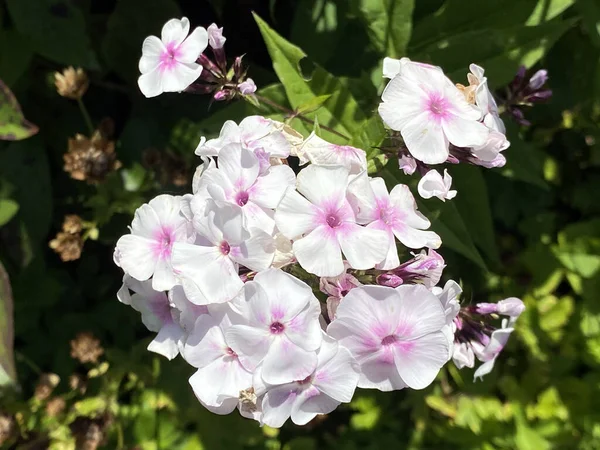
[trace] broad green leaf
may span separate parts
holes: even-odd
[[[0,140],[12,140],[10,141],[25,139],[37,133],[39,128],[25,119],[20,106],[14,95],[8,87],[0,79]]]
[[[69,65],[81,66],[92,69],[98,68],[98,62],[92,47],[91,41],[87,33],[85,19],[82,11],[71,2],[52,0],[7,0],[6,3],[11,16],[19,33],[30,38],[33,49],[41,55],[58,63]]]
[[[332,96],[330,95],[322,95],[312,99],[308,102],[304,104],[299,106],[296,111],[300,114],[304,114],[316,111],[318,109]]]
[[[543,177],[544,154],[537,148],[525,141],[520,135],[518,127],[510,119],[506,121],[507,137],[512,145],[504,152],[507,162],[505,166],[500,171],[504,176],[529,183],[545,190],[550,189]]]
[[[0,199],[0,226],[2,226],[9,222],[19,210],[19,205],[15,201],[8,199]]]
[[[568,270],[572,271],[585,278],[592,278],[600,271],[600,219],[595,219],[586,222],[582,222],[570,225],[558,234],[558,245],[552,247],[552,251],[556,257]]]
[[[482,2],[468,4],[463,0],[447,0],[439,10],[420,21],[414,26],[410,46],[412,51],[425,47],[434,42],[442,42],[451,37],[467,31],[489,29],[499,29],[523,23],[527,25],[536,25],[554,18],[572,4],[575,0],[489,0]]]
[[[285,40],[257,15],[253,14],[258,25],[272,60],[274,69],[285,89],[291,108],[297,108],[322,95],[332,95],[316,113],[306,115],[311,118],[318,114],[320,125],[329,127],[344,135],[349,139],[353,131],[364,122],[365,117],[347,87],[339,78],[334,76],[317,66],[311,75],[311,79],[306,79],[301,72],[300,64],[305,62],[306,54],[298,47]],[[344,142],[347,140],[324,130],[327,140],[338,142]]]
[[[4,81],[7,85],[12,86],[18,81],[30,64],[33,56],[30,41],[15,30],[4,30],[0,29],[0,79]]]
[[[386,136],[386,130],[380,117],[378,114],[374,114],[371,118],[364,122],[362,126],[355,131],[350,140],[349,145],[362,149],[366,152],[369,161],[380,153],[378,148],[382,143]]]
[[[460,164],[451,168],[450,172],[453,178],[453,188],[458,191],[458,195],[452,201],[463,219],[468,230],[474,242],[494,264],[499,264],[499,256],[497,248],[488,192],[486,183],[479,167]]]
[[[179,6],[172,0],[120,0],[117,4],[108,21],[106,34],[102,43],[102,49],[109,66],[113,70],[124,79],[133,83],[139,75],[138,62],[141,55],[142,42],[149,35],[160,36],[162,27],[170,18],[181,17]]]
[[[0,387],[10,384],[16,381],[16,376],[13,352],[13,341],[14,337],[13,318],[13,300],[11,287],[8,275],[0,261]]]
[[[580,0],[576,2],[576,6],[580,12],[584,26],[588,33],[592,42],[594,42],[597,47],[600,47],[600,4],[595,0]]]
[[[509,82],[513,78],[520,64],[530,68],[542,57],[560,36],[573,25],[575,19],[563,21],[556,19],[540,25],[531,27],[519,25],[501,29],[489,29],[466,31],[436,42],[411,53],[412,58],[419,60],[429,61],[442,67],[452,81],[459,82],[465,82],[469,64],[474,62],[485,68],[486,74],[491,81],[493,86],[501,86]]]
[[[370,39],[376,49],[384,56],[395,58],[399,58],[406,55],[406,48],[410,39],[412,28],[412,16],[414,5],[414,0],[352,0],[359,15],[366,25],[368,30]]]

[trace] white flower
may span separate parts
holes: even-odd
[[[221,49],[224,45],[227,39],[223,35],[223,27],[220,28],[214,23],[207,28],[208,40],[209,45],[214,49]]]
[[[146,97],[152,97],[157,96],[164,92],[179,92],[184,90],[198,78],[202,71],[202,66],[196,63],[197,59],[206,48],[208,43],[208,34],[204,28],[198,27],[188,36],[190,25],[189,20],[184,17],[180,19],[171,19],[162,27],[161,39],[155,36],[149,36],[144,40],[142,48],[142,56],[139,62],[139,69],[142,75],[138,79],[139,88]]]
[[[238,274],[239,264],[256,271],[263,270],[270,266],[275,249],[272,237],[263,231],[256,229],[246,230],[242,212],[240,207],[228,204],[218,204],[208,199],[205,214],[194,214],[194,225],[198,234],[195,243],[176,243],[173,248],[173,266],[177,273],[186,295],[192,303],[201,305],[228,302],[242,289],[243,283]]]
[[[249,95],[255,93],[257,89],[257,87],[252,78],[247,78],[247,79],[238,85],[238,89],[242,95]]]
[[[366,155],[365,151],[357,148],[345,145],[338,145],[327,142],[312,132],[310,136],[305,140],[298,152],[305,155],[312,164],[323,165],[335,165],[342,166],[349,170],[349,174],[357,174],[367,169]]]
[[[262,422],[269,426],[277,428],[282,426],[290,416],[295,425],[305,425],[319,414],[327,414],[333,411],[342,402],[346,403],[351,401],[359,378],[357,365],[347,349],[341,346],[333,339],[324,334],[322,345],[317,353],[317,366],[313,373],[303,379],[296,380],[290,383],[274,386],[263,382],[262,367],[258,368],[254,376],[255,394],[261,397]]]
[[[346,347],[358,362],[361,374],[358,387],[390,391],[404,388],[423,389],[433,381],[441,368],[448,361],[448,340],[442,329],[446,324],[445,314],[438,298],[422,285],[403,285],[396,288],[380,286],[362,286],[351,290],[338,307],[335,318],[327,328],[327,333],[338,340],[342,346]]]
[[[441,239],[435,232],[425,231],[430,225],[430,221],[417,210],[415,200],[407,185],[397,184],[389,194],[382,178],[369,178],[364,172],[349,184],[349,199],[356,213],[357,223],[366,224],[368,229],[384,230],[389,238],[386,247],[388,251],[385,260],[377,265],[378,269],[387,270],[395,268],[400,264],[395,239],[396,238],[407,247],[415,249],[424,247],[437,248],[441,245]]]
[[[252,385],[252,373],[246,370],[241,364],[237,355],[227,343],[225,337],[232,324],[241,319],[231,309],[227,303],[223,305],[210,305],[209,314],[199,317],[192,332],[188,338],[182,353],[187,362],[198,369],[189,380],[195,394],[201,403],[211,411],[218,414],[228,414],[238,407],[239,392]]]
[[[506,318],[502,322],[502,328],[493,331],[487,345],[482,349],[474,348],[475,354],[480,361],[485,361],[482,365],[478,367],[474,374],[474,381],[488,374],[494,369],[495,361],[505,346],[511,334],[514,330],[511,325],[513,325]]]
[[[227,145],[233,143],[242,144],[242,146],[253,151],[260,150],[266,152],[269,156],[279,158],[287,158],[290,153],[290,144],[278,126],[276,122],[261,116],[249,116],[240,122],[239,126],[233,121],[229,120],[225,122],[221,130],[218,138],[207,140],[203,137],[194,153],[199,156],[218,156],[221,149]]]
[[[197,305],[191,302],[186,296],[182,286],[177,285],[168,292],[168,297],[171,307],[171,311],[173,318],[181,327],[186,333],[190,333],[193,329],[196,321],[199,316],[208,313],[208,308],[203,305]]]
[[[457,192],[456,190],[450,190],[452,179],[447,170],[448,169],[444,169],[444,175],[443,179],[438,171],[431,169],[419,181],[417,189],[420,196],[425,199],[428,199],[435,196],[436,197],[443,201],[452,199],[456,196]]]
[[[344,271],[342,252],[352,268],[364,270],[373,267],[384,259],[388,251],[388,238],[386,232],[363,227],[357,224],[354,212],[346,197],[349,176],[348,170],[343,167],[310,165],[299,173],[297,179],[297,191],[289,188],[275,212],[275,219],[278,229],[287,237],[294,240],[293,251],[300,265],[309,272],[319,276],[337,276]]]
[[[510,146],[510,142],[507,140],[505,135],[497,131],[491,131],[486,142],[482,145],[473,147],[471,150],[474,156],[481,161],[488,163],[494,161],[499,155],[499,154]]]
[[[445,334],[448,340],[449,348],[448,360],[452,359],[454,352],[454,334],[456,327],[454,320],[457,316],[460,310],[460,306],[458,302],[458,297],[462,292],[462,288],[454,280],[448,280],[443,289],[439,287],[434,287],[431,289],[432,293],[438,297],[444,309],[446,320],[446,324],[442,330]]]
[[[467,343],[458,343],[454,345],[452,357],[454,363],[459,370],[465,367],[473,368],[475,363],[475,356],[472,347]]]
[[[247,370],[255,370],[258,365],[262,363],[262,377],[267,384],[280,384],[304,379],[315,370],[317,363],[316,350],[320,347],[322,338],[319,321],[320,305],[309,286],[296,278],[278,269],[269,269],[256,275],[253,281],[246,283],[240,296],[234,300],[234,306],[246,320],[245,324],[233,325],[226,334],[227,342],[239,357],[242,364]]]
[[[484,69],[476,64],[472,64],[469,66],[471,73],[468,78],[471,85],[476,85],[475,98],[477,106],[481,109],[484,123],[491,129],[504,134],[506,131],[505,125],[499,115],[498,108],[494,98],[488,86],[487,79],[484,75]]]
[[[162,355],[171,360],[177,356],[184,339],[184,331],[173,318],[172,310],[166,293],[157,291],[152,288],[150,281],[138,281],[126,274],[123,279],[123,285],[117,295],[120,301],[131,306],[142,315],[142,321],[149,330],[158,333],[148,346],[148,350]],[[133,296],[129,291],[133,291]]]
[[[213,199],[241,206],[248,228],[256,227],[271,234],[275,226],[273,209],[279,204],[287,188],[295,184],[295,175],[292,169],[286,165],[268,166],[261,176],[261,163],[256,154],[237,143],[231,143],[221,149],[218,159],[218,168],[210,168],[203,172],[198,188],[198,192],[207,191]]]
[[[120,238],[116,244],[115,261],[126,273],[138,280],[143,281],[152,277],[152,285],[155,290],[162,291],[170,289],[176,284],[176,280],[171,263],[172,249],[175,242],[188,242],[194,239],[190,223],[181,213],[181,198],[168,195],[159,195],[148,203],[143,205],[136,210],[131,227],[131,233]]]
[[[481,117],[481,113],[474,105],[469,105],[460,91],[438,68],[407,61],[402,67],[400,73],[389,82],[382,95],[382,102],[379,107],[379,113],[386,124],[393,130],[400,131],[409,152],[417,159],[427,164],[436,164],[445,162],[449,155],[449,143],[461,147],[469,147],[481,145],[486,141],[489,130],[485,125],[478,121]]]

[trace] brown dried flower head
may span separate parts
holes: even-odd
[[[106,132],[101,128],[94,132],[91,138],[78,134],[73,138],[69,139],[69,145],[68,152],[63,156],[64,162],[64,170],[70,174],[71,178],[81,181],[86,181],[91,184],[102,182],[108,174],[119,169],[122,164],[116,159],[115,146],[115,142],[109,139]]]
[[[67,233],[76,234],[80,233],[82,229],[82,219],[78,215],[73,214],[69,215],[66,215],[62,226],[63,231]]]
[[[75,234],[64,232],[59,232],[54,239],[49,242],[49,247],[59,254],[61,260],[65,262],[79,259],[81,255],[83,247],[83,240],[79,233]]]
[[[58,375],[51,373],[47,373],[41,375],[35,388],[34,397],[38,400],[43,401],[49,398],[53,391],[60,382],[60,378]]]
[[[100,356],[102,356],[104,352],[99,340],[95,338],[91,332],[81,332],[70,342],[71,348],[71,357],[83,363],[97,363]]]
[[[15,421],[13,417],[3,413],[0,413],[0,446],[8,442],[13,436],[16,430],[16,426]]]
[[[48,416],[52,417],[56,417],[63,413],[66,407],[66,401],[61,397],[54,397],[47,402],[46,407],[46,412]]]
[[[58,94],[64,97],[76,100],[81,99],[86,92],[89,86],[89,80],[87,75],[81,68],[75,69],[71,66],[63,70],[62,74],[56,71],[54,75],[55,79],[55,84]]]
[[[75,373],[69,376],[69,385],[72,391],[77,391],[81,394],[85,393],[87,389],[87,376],[77,373]]]

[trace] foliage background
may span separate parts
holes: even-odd
[[[7,270],[14,297],[14,345],[18,391],[0,393],[0,412],[19,414],[22,448],[74,448],[70,424],[78,417],[112,417],[103,448],[182,449],[307,449],[452,448],[495,449],[600,448],[600,410],[596,407],[600,389],[600,202],[600,4],[595,0],[268,0],[177,1],[173,0],[0,0],[0,77],[16,95],[27,118],[41,130],[29,140],[0,143],[0,258]],[[170,95],[145,100],[136,88],[137,64],[143,37],[158,33],[165,20],[184,14],[196,25],[223,24],[230,56],[244,54],[262,94],[292,108],[321,104],[320,95],[333,94],[312,115],[345,134],[375,158],[381,137],[379,125],[371,120],[382,88],[381,58],[406,56],[440,65],[455,82],[464,82],[469,62],[484,66],[492,86],[502,92],[520,64],[550,70],[551,103],[525,111],[532,124],[527,129],[508,122],[509,147],[506,168],[481,171],[473,167],[449,167],[460,195],[452,202],[427,201],[422,206],[445,241],[441,252],[448,262],[445,278],[460,279],[465,289],[462,302],[488,301],[519,295],[528,305],[506,350],[483,382],[472,383],[472,371],[447,367],[427,390],[383,393],[360,390],[353,403],[304,428],[288,425],[279,431],[257,426],[234,415],[219,418],[199,406],[186,382],[192,370],[180,359],[168,363],[145,350],[151,338],[134,311],[115,300],[121,274],[112,262],[112,250],[136,207],[159,192],[179,193],[190,189],[173,185],[171,174],[157,173],[143,157],[150,147],[175,161],[173,170],[190,180],[197,161],[192,152],[201,134],[215,134],[225,119],[237,120],[258,110],[246,103],[212,104],[202,96]],[[73,180],[62,170],[68,137],[88,131],[76,103],[56,95],[52,74],[70,64],[87,69],[92,84],[84,99],[95,124],[110,116],[116,123],[117,154],[124,167],[97,187]],[[99,239],[86,241],[81,260],[63,264],[47,243],[59,231],[64,215],[74,213],[98,226]],[[70,357],[69,342],[79,331],[92,331],[105,347],[104,365],[83,367]],[[67,400],[67,410],[53,417],[33,394],[40,373],[55,372],[62,379],[52,395]],[[0,359],[10,378],[11,297],[5,281],[0,279]],[[69,390],[69,374],[91,372],[86,394]],[[392,161],[381,172],[389,183],[404,180]],[[267,21],[258,28],[251,10]],[[295,119],[291,124],[306,133],[306,126]]]

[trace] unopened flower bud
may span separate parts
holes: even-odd
[[[493,314],[498,312],[498,305],[495,303],[478,303],[475,307],[476,313],[484,315],[489,314]]]
[[[547,89],[548,90],[539,91],[529,95],[524,99],[527,101],[533,103],[543,102],[548,100],[548,99],[552,97],[552,93],[553,94],[551,90]]]
[[[528,86],[530,90],[534,91],[539,89],[546,83],[548,79],[548,75],[546,70],[542,69],[540,70],[539,70],[530,78]]]
[[[219,49],[223,47],[227,39],[223,36],[223,27],[220,28],[214,23],[207,28],[209,45],[214,49]]]
[[[399,286],[403,284],[403,279],[399,276],[392,273],[384,273],[377,276],[376,281],[378,285],[390,287],[394,288]]]
[[[221,91],[217,91],[213,96],[213,99],[216,101],[223,101],[228,99],[228,93],[224,90],[219,90]]]
[[[525,309],[525,305],[519,298],[511,297],[503,300],[500,300],[497,304],[497,310],[498,314],[500,314],[512,317],[518,317]]]

